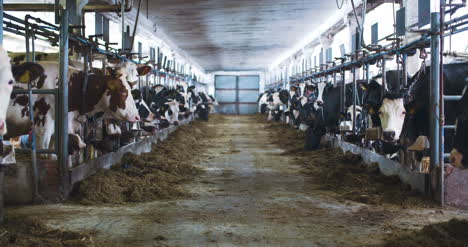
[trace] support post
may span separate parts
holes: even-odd
[[[70,188],[68,166],[68,67],[69,33],[69,11],[68,4],[71,0],[67,0],[67,6],[62,12],[61,18],[60,33],[60,67],[59,84],[58,86],[59,90],[58,94],[60,103],[57,107],[59,119],[57,119],[59,140],[58,151],[58,158],[61,181],[61,189],[63,194],[67,195]]]
[[[402,66],[403,76],[402,80],[403,88],[406,88],[408,83],[408,79],[407,64],[407,53],[403,53],[402,56]]]
[[[125,52],[125,0],[121,0],[121,31],[122,37],[121,41],[122,53],[123,55]]]
[[[439,112],[440,116],[439,121],[439,153],[440,171],[439,184],[440,200],[441,206],[445,206],[445,190],[444,185],[445,181],[444,170],[445,163],[444,154],[445,153],[444,146],[444,138],[445,128],[444,130],[445,122],[445,113],[444,106],[445,108],[444,91],[444,66],[443,68],[444,60],[444,55],[443,57],[444,48],[445,16],[445,12],[446,0],[440,0],[439,31],[440,46],[439,51],[439,88],[439,100],[438,98],[439,106]]]
[[[342,85],[340,93],[340,108],[341,112],[345,112],[346,111],[345,106],[345,92],[346,94],[345,87],[346,86],[345,79],[345,72],[346,74],[344,67],[341,72],[342,74],[341,78],[342,82],[341,81]]]
[[[4,169],[0,164],[0,224],[3,224],[5,219],[5,215],[4,200],[4,177],[5,171],[4,173]]]
[[[385,57],[382,57],[381,69],[382,73],[382,86],[381,90],[383,91],[381,91],[382,99],[384,97],[386,89],[386,62]]]
[[[440,61],[439,53],[440,45],[440,37],[438,33],[440,30],[440,24],[439,19],[441,13],[435,12],[431,14],[431,39],[430,43],[431,49],[431,58],[430,91],[430,150],[431,170],[433,171],[437,168],[441,168],[441,162],[439,158],[440,144],[440,137],[439,139],[440,129],[439,123],[440,115],[440,111],[439,107],[440,99],[440,94],[439,90],[440,82],[440,69],[439,65]],[[443,181],[443,176],[439,181],[439,188],[442,187]],[[443,172],[443,169],[440,169],[440,172]]]
[[[0,0],[0,25],[1,23],[0,28],[0,45],[4,44],[3,43],[3,0]]]
[[[353,116],[352,127],[353,135],[356,135],[356,97],[357,85],[356,72],[356,68],[354,68],[352,69],[353,73],[353,86],[352,90],[353,100],[352,99],[353,107]],[[345,85],[343,85],[344,90],[345,89]]]
[[[0,223],[1,225],[4,221],[4,213],[5,215],[4,208],[4,183],[4,173],[3,169],[0,164]],[[0,0],[0,45],[4,44],[3,43],[3,0]]]

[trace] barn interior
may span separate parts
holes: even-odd
[[[236,0],[0,0],[0,215],[0,246],[396,246],[468,246],[468,97],[468,9],[466,0]]]

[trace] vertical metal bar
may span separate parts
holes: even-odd
[[[382,89],[381,93],[382,97],[384,97],[386,89],[386,61],[384,57],[382,57],[382,69],[381,67],[382,75],[382,86],[381,91]]]
[[[1,225],[4,221],[4,192],[4,172],[3,168],[0,167],[0,223]],[[0,0],[0,45],[4,44],[3,43],[3,0]]]
[[[444,154],[445,153],[444,146],[444,130],[443,126],[445,125],[445,113],[444,108],[445,104],[444,97],[444,73],[443,62],[444,42],[445,4],[445,0],[440,0],[440,18],[439,25],[440,29],[439,34],[440,43],[439,56],[440,60],[439,65],[439,109],[440,116],[439,127],[439,161],[441,165],[440,168],[440,182],[439,180],[440,200],[441,206],[445,206],[445,194],[444,183],[445,178],[444,173],[444,167],[445,163]]]
[[[441,168],[440,163],[439,157],[440,145],[440,140],[439,138],[440,130],[439,126],[440,112],[439,106],[440,100],[439,88],[440,84],[440,69],[439,65],[440,61],[439,51],[440,47],[440,37],[438,33],[440,30],[440,25],[439,20],[440,14],[437,12],[431,14],[431,39],[430,43],[431,51],[431,58],[430,91],[430,134],[431,132],[430,141],[430,150],[431,169],[437,167]],[[439,181],[439,187],[441,186],[440,184],[444,181]],[[440,169],[441,173],[443,169]]]
[[[4,44],[3,43],[3,0],[0,0],[0,25],[1,23],[0,28],[0,45]],[[2,206],[1,206],[2,204],[0,204],[0,210]],[[0,217],[0,222],[2,220]],[[0,172],[1,174],[2,172],[1,170]],[[2,175],[0,174],[0,175],[1,177]],[[1,218],[2,216],[0,215]],[[1,180],[0,182],[2,182]],[[1,200],[0,202],[1,203]]]
[[[36,149],[37,151],[36,142],[36,128],[34,120],[33,101],[33,99],[31,83],[28,83],[28,87],[29,113],[29,117],[31,124],[31,135],[32,139],[31,148],[32,146],[31,153],[31,162],[33,174],[32,173],[33,187],[33,200],[35,201],[38,199],[39,195],[38,187],[39,185],[38,173],[37,162],[37,154]]]
[[[31,54],[32,52],[31,57],[32,62],[36,62],[35,49],[35,31],[37,31],[33,29],[32,31],[31,29],[31,36],[30,34],[31,40],[31,49],[32,47]]]
[[[366,84],[369,84],[370,82],[370,66],[369,64],[365,64],[365,68],[366,70],[365,74]]]
[[[5,209],[4,208],[4,177],[5,171],[4,173],[4,168],[0,167],[0,224],[3,224],[4,222]],[[1,1],[3,0],[0,0]]]
[[[29,16],[28,14],[25,18],[25,33],[26,57],[26,62],[30,62],[31,61],[30,56],[30,47],[29,38],[30,34],[29,21]]]
[[[353,98],[353,116],[352,127],[353,135],[356,135],[356,93],[357,89],[356,76],[356,68],[353,68],[353,88],[352,92]],[[343,87],[345,88],[344,84]]]
[[[68,61],[69,39],[69,13],[68,4],[70,0],[67,0],[67,8],[63,12],[61,17],[60,36],[60,61],[59,90],[58,94],[60,103],[57,107],[59,113],[59,117],[57,120],[59,126],[58,131],[59,138],[58,153],[58,157],[61,179],[62,193],[68,194],[70,187],[69,183],[68,162],[68,90]]]
[[[342,85],[340,95],[340,106],[341,112],[345,112],[346,111],[345,107],[345,85],[346,87],[345,78],[345,72],[346,74],[344,67],[341,72],[342,74]]]
[[[239,76],[236,76],[236,107],[237,115],[240,115],[240,108],[239,104],[240,106],[239,97]]]
[[[122,38],[121,43],[122,49],[122,53],[125,53],[125,4],[126,0],[121,0],[121,26]]]
[[[407,53],[403,53],[402,56],[402,64],[403,76],[402,80],[403,88],[406,88],[407,86],[408,80],[407,63]]]

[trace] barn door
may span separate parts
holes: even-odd
[[[219,103],[218,112],[222,114],[255,114],[257,110],[256,103],[259,92],[259,76],[239,76],[217,75],[215,78],[215,96]]]

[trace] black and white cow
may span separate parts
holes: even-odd
[[[15,83],[15,79],[12,73],[11,65],[10,60],[6,51],[0,44],[0,136],[4,136],[7,132],[7,128],[6,117],[11,93],[13,89]]]
[[[159,128],[166,128],[170,126],[170,124],[178,125],[179,119],[180,106],[185,104],[184,100],[184,96],[179,93],[176,89],[170,89],[162,85],[158,85],[151,88],[145,87],[143,90],[146,97],[145,100],[148,103],[151,110],[156,116],[159,121]]]
[[[422,152],[430,147],[418,145],[417,144],[428,142],[421,142],[415,143],[417,139],[422,137],[430,139],[430,85],[430,67],[426,67],[411,78],[407,101],[405,105],[406,116],[404,123],[402,135],[400,143],[404,147],[414,151]],[[444,148],[446,152],[452,151],[455,165],[461,166],[462,162],[457,156],[458,149],[463,150],[464,141],[460,139],[464,132],[464,128],[463,123],[465,123],[463,113],[466,109],[461,108],[466,102],[466,97],[460,101],[446,101],[444,109],[445,113],[445,124],[450,125],[455,125],[458,119],[457,133],[458,133],[457,139],[452,130],[446,130],[444,137]],[[466,83],[465,78],[468,78],[468,63],[444,64],[444,94],[449,95],[457,95],[466,90]]]
[[[468,107],[468,88],[466,85],[462,99],[458,103],[456,110],[457,121],[455,137],[454,138],[452,149],[450,153],[450,160],[452,165],[458,168],[468,169]],[[467,82],[467,78],[465,78],[465,82]]]
[[[258,110],[258,112],[264,114],[267,112],[268,100],[269,96],[273,93],[272,90],[268,90],[263,93],[260,94],[257,100]]]
[[[267,111],[268,109],[268,119],[269,121],[273,120],[278,121],[280,120],[282,115],[285,110],[284,106],[288,104],[289,96],[289,92],[286,90],[280,90],[279,92],[275,92],[270,95],[267,100],[268,102]]]

